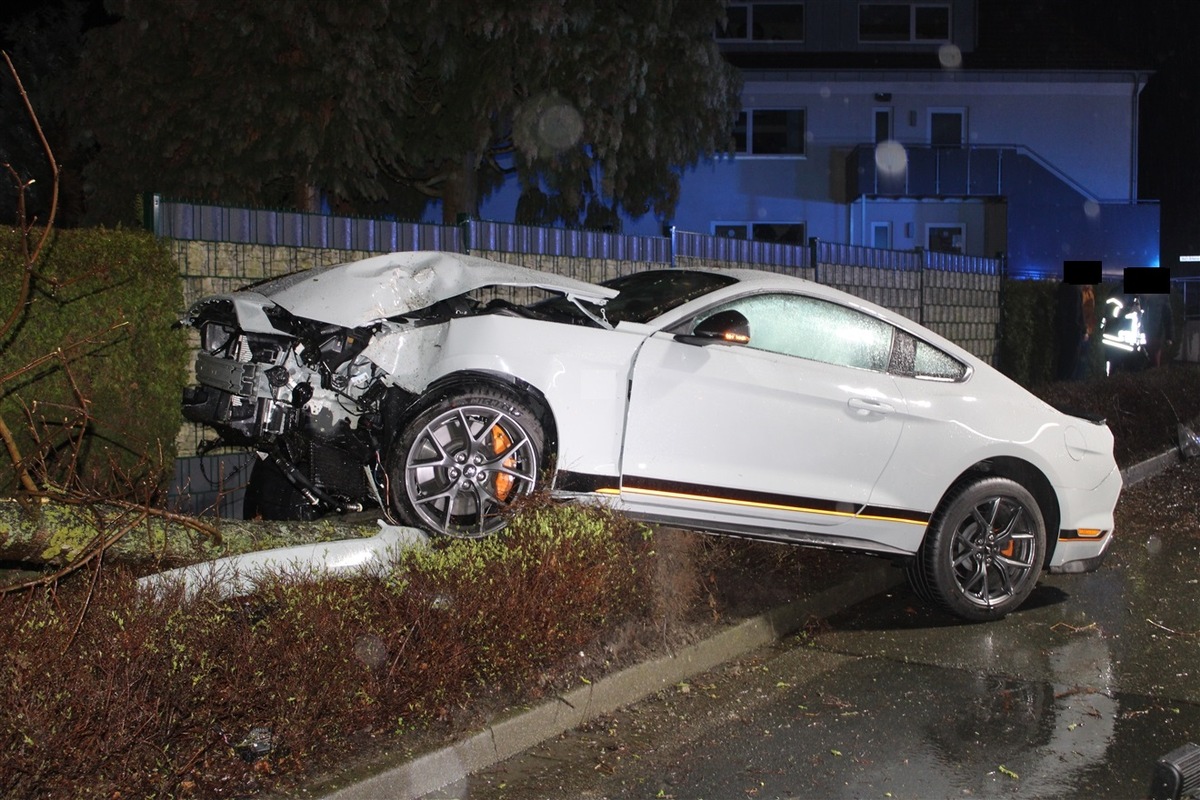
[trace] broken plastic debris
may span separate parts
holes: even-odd
[[[342,574],[365,571],[377,566],[394,563],[403,548],[426,546],[429,539],[420,529],[387,524],[379,519],[380,532],[372,537],[290,546],[222,558],[143,577],[138,581],[140,586],[160,593],[179,583],[183,585],[185,597],[193,597],[202,587],[213,586],[218,588],[220,596],[229,597],[250,593],[262,577],[281,572],[296,574]]]
[[[1177,427],[1178,444],[1181,454],[1185,458],[1194,458],[1200,455],[1200,437],[1186,425],[1180,423]]]
[[[274,748],[274,739],[272,731],[269,727],[253,727],[243,739],[234,746],[234,750],[244,761],[252,763],[270,754]]]

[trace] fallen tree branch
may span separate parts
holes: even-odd
[[[6,450],[13,464],[22,488],[28,493],[36,493],[38,488],[24,465],[21,454],[11,431],[1,416],[0,419],[0,437],[3,441]]]
[[[26,243],[25,256],[28,276],[32,276],[32,268],[51,233],[56,215],[59,193],[60,169],[21,79],[7,52],[0,51],[7,65],[44,152],[52,174],[52,182],[50,208],[40,238],[31,252]],[[28,233],[32,228],[32,222],[27,223],[22,212],[23,240],[27,239]],[[11,323],[0,329],[0,338],[11,327]]]
[[[69,498],[50,499],[43,494],[41,504],[24,506],[14,499],[0,502],[0,560],[54,569],[77,568],[97,539],[125,514],[138,514],[138,521],[128,533],[111,542],[112,555],[125,561],[165,567],[173,567],[273,548],[374,536],[380,531],[376,520],[362,516],[311,522],[221,520],[220,528],[185,516],[124,501],[104,501]]]
[[[1200,632],[1192,631],[1193,632],[1179,631],[1172,629],[1153,620],[1147,618],[1146,622],[1174,636],[1193,637],[1200,635]]]
[[[143,516],[119,528],[117,532],[109,537],[97,536],[95,540],[84,555],[74,562],[52,574],[44,576],[10,586],[0,588],[0,594],[13,593],[27,589],[52,584],[69,574],[81,568],[94,559],[100,559],[105,552],[137,525],[146,518]],[[79,620],[68,641],[68,646],[78,629],[78,624],[82,624],[83,614],[81,613]],[[88,600],[84,607],[85,612],[91,596],[89,592]]]

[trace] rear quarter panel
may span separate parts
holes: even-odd
[[[909,418],[894,456],[877,485],[871,502],[903,505],[931,513],[955,479],[983,459],[1008,456],[1028,462],[1045,475],[1063,503],[1064,496],[1085,497],[1117,469],[1112,456],[1112,433],[1105,427],[1062,414],[985,365],[961,383],[941,383],[900,377],[898,384],[907,401]],[[1107,492],[1096,496],[1099,505],[1107,505]],[[1100,512],[1111,517],[1110,505]],[[1064,515],[1063,525],[1071,525]]]

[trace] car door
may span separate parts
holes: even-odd
[[[706,310],[681,326],[648,337],[632,367],[630,402],[622,456],[621,504],[651,519],[708,523],[717,529],[754,531],[836,527],[864,510],[875,482],[894,452],[904,425],[905,402],[887,371],[894,328],[887,322],[853,308],[802,295],[780,293],[740,298]],[[686,343],[674,334],[691,332],[704,319],[729,309],[740,312],[749,323],[748,345]]]

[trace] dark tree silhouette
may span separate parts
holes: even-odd
[[[88,32],[69,106],[92,154],[88,180],[100,218],[119,219],[145,190],[209,201],[310,207],[318,189],[341,211],[414,216],[430,198],[441,199],[446,220],[477,211],[479,200],[513,172],[524,191],[520,212],[525,221],[614,224],[618,213],[670,215],[677,201],[680,170],[726,148],[738,106],[739,77],[717,51],[711,32],[725,12],[720,0],[491,0],[349,0],[345,2],[246,0],[232,6],[191,1],[108,0],[106,7],[116,21]]]

